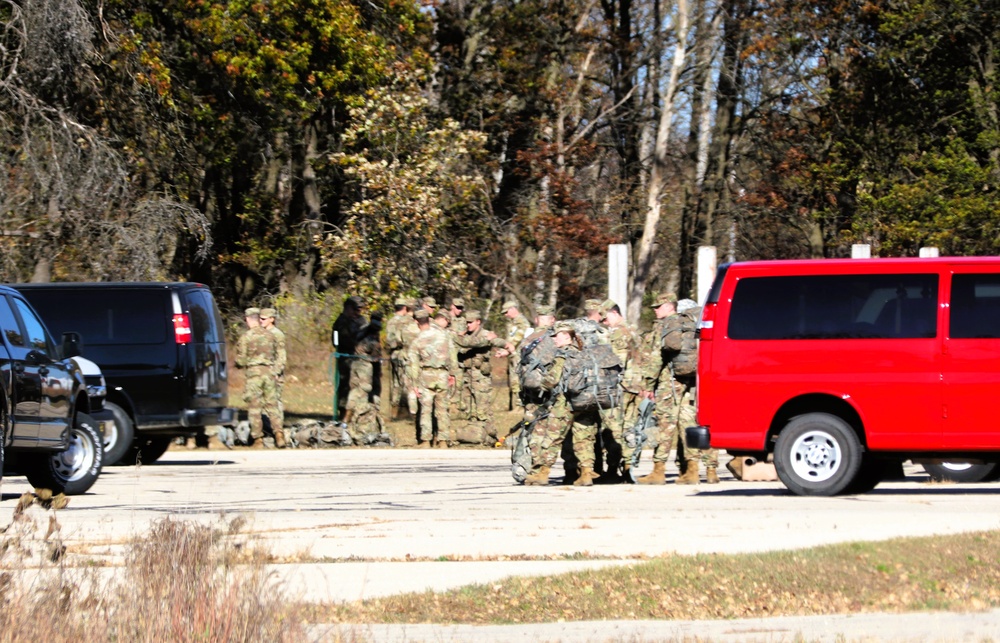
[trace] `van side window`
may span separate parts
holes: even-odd
[[[952,290],[950,308],[950,337],[958,339],[985,338],[1000,338],[1000,274],[954,274],[952,278]]]
[[[159,344],[165,341],[170,314],[166,306],[166,298],[162,291],[137,289],[95,289],[67,290],[58,289],[33,291],[27,296],[44,319],[52,320],[52,332],[58,337],[69,330],[80,333],[85,345],[94,346],[132,344]],[[63,310],[80,310],[88,313],[79,315],[64,315]]]
[[[938,277],[932,274],[821,275],[776,277],[749,277],[740,280],[735,289],[727,334],[731,339],[819,339],[932,338],[936,336]]]
[[[16,347],[25,347],[24,338],[20,330],[19,324],[10,305],[7,297],[0,295],[0,327],[9,344]]]

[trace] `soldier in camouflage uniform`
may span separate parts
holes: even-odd
[[[283,427],[284,421],[283,391],[287,361],[286,343],[285,334],[275,325],[276,313],[275,308],[263,308],[260,313],[260,326],[273,334],[277,344],[277,356],[273,368],[275,380],[278,419],[278,425]],[[286,441],[282,431],[275,431],[275,443],[278,448],[284,448]],[[274,425],[274,420],[272,420],[272,430]]]
[[[640,388],[640,382],[637,376],[637,366],[639,342],[636,332],[624,319],[617,304],[609,299],[602,303],[600,311],[604,323],[609,329],[609,338],[613,351],[622,364],[621,402],[617,408],[601,410],[602,437],[607,455],[607,469],[599,482],[619,482],[631,480],[630,473],[632,450],[624,441],[623,436],[624,428],[635,423],[638,415],[638,403]]]
[[[695,330],[701,309],[692,299],[683,299],[677,303],[677,312],[666,319],[664,330],[663,344],[666,355],[672,358],[675,379],[685,385],[686,389],[682,398],[682,415],[679,419],[678,439],[680,456],[685,464],[683,474],[676,480],[676,484],[699,484],[699,463],[705,464],[707,484],[716,484],[720,482],[717,471],[719,463],[717,449],[696,450],[688,448],[685,428],[696,424],[696,376],[694,372],[683,374],[676,372],[680,370],[694,371],[697,364],[697,345]],[[686,369],[680,369],[679,363],[681,359],[689,361]]]
[[[481,313],[477,310],[471,310],[465,313],[466,333],[456,336],[455,341],[458,352],[458,361],[463,373],[463,378],[468,384],[470,395],[469,404],[467,408],[466,419],[486,425],[488,435],[495,437],[496,433],[488,424],[492,413],[490,401],[492,389],[490,354],[494,348],[508,349],[512,352],[515,348],[505,340],[497,337],[494,332],[483,329]]]
[[[277,397],[276,384],[273,367],[277,359],[277,342],[274,335],[260,326],[260,310],[256,308],[248,308],[245,312],[248,330],[239,340],[235,362],[236,367],[246,370],[246,383],[244,389],[244,399],[247,404],[253,448],[263,448],[263,422],[262,415],[266,414],[271,421],[272,429],[276,436],[281,435],[283,444],[283,435],[280,416],[277,406]]]
[[[416,308],[417,304],[414,300],[405,298],[398,298],[395,302],[395,314],[386,325],[386,347],[390,354],[392,374],[392,393],[390,403],[394,417],[404,397],[411,416],[415,417],[418,412],[418,403],[407,373],[406,360],[409,345],[419,332],[416,322],[413,318],[413,312]]]
[[[435,298],[431,296],[424,296],[419,302],[420,306],[428,313],[429,318],[433,318],[436,313],[438,309]],[[416,309],[413,310],[416,312]]]
[[[469,383],[464,369],[460,368],[455,386],[450,395],[452,405],[459,415],[467,419],[471,401],[471,393],[468,387]],[[450,320],[448,329],[457,345],[457,339],[467,333],[467,321],[464,315],[465,302],[460,296],[452,299],[451,305],[448,310]]]
[[[564,378],[569,375],[566,370],[571,354],[582,349],[582,342],[577,338],[573,324],[559,321],[554,327],[553,341],[557,349],[554,361],[542,379],[542,390],[552,396],[548,418],[537,424],[531,437],[532,471],[525,480],[524,485],[547,486],[549,474],[559,455],[566,436],[572,432],[572,448],[579,465],[579,474],[573,482],[573,486],[592,486],[597,476],[594,472],[594,446],[597,436],[599,417],[598,411],[574,411],[566,397]]]
[[[533,331],[530,323],[527,319],[518,309],[516,302],[509,300],[503,303],[501,310],[508,321],[505,337],[508,343],[514,347],[519,346],[523,339]],[[523,406],[520,397],[520,385],[517,373],[518,360],[515,352],[503,349],[497,353],[497,357],[508,357],[507,377],[510,399],[509,408],[513,409]]]
[[[414,315],[420,331],[409,348],[407,363],[411,380],[414,384],[414,391],[420,403],[420,414],[418,448],[430,448],[434,439],[434,423],[438,424],[436,444],[439,448],[448,448],[448,443],[451,439],[448,392],[454,385],[458,368],[456,349],[449,333],[435,324],[431,324],[425,310],[419,310]]]
[[[383,423],[379,411],[379,400],[374,390],[375,367],[381,355],[381,348],[379,340],[380,326],[374,323],[368,325],[362,333],[355,346],[356,358],[351,361],[350,385],[343,422],[347,425],[347,432],[354,444],[359,445],[373,444],[383,432]]]
[[[683,470],[682,450],[679,440],[679,426],[687,426],[693,423],[695,413],[689,390],[690,384],[673,377],[669,362],[664,359],[663,340],[665,326],[668,318],[676,313],[676,295],[669,293],[656,296],[652,304],[657,320],[644,338],[641,351],[643,361],[642,374],[642,396],[654,400],[657,419],[656,435],[650,437],[654,448],[653,459],[654,468],[651,473],[638,479],[639,484],[665,484],[665,469],[671,450],[675,449],[679,467]]]

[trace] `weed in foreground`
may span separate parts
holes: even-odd
[[[280,585],[266,571],[267,556],[246,547],[238,547],[228,524],[222,529],[166,518],[154,524],[149,533],[135,538],[128,544],[122,568],[69,567],[64,556],[52,556],[53,551],[63,551],[56,512],[39,502],[22,498],[12,524],[4,531],[0,546],[0,559],[4,570],[0,576],[0,641],[54,642],[87,640],[126,641],[203,641],[222,642],[306,640],[307,636],[300,608],[288,601]]]

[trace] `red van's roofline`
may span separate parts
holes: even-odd
[[[730,267],[765,267],[773,269],[815,267],[821,265],[834,267],[839,266],[870,266],[882,269],[892,266],[905,266],[947,264],[967,265],[986,264],[1000,264],[1000,256],[946,256],[925,258],[911,257],[896,257],[861,259],[842,258],[832,259],[797,259],[775,260],[759,260],[739,261],[727,264]]]

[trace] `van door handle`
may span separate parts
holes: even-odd
[[[25,369],[24,363],[16,360],[13,364],[13,369],[15,373],[19,374],[23,374]]]

